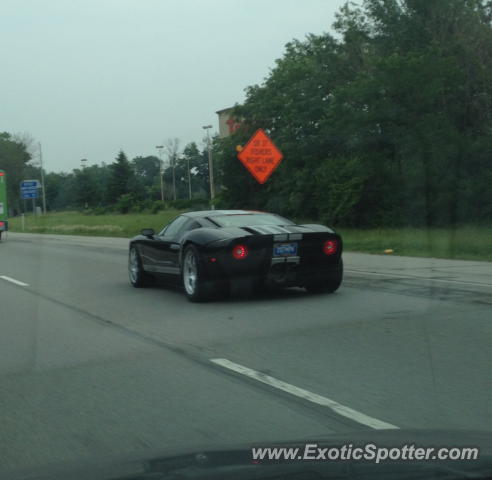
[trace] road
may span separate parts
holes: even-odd
[[[131,456],[180,448],[320,438],[334,433],[386,428],[442,428],[491,429],[492,305],[492,264],[488,263],[345,254],[346,278],[341,290],[332,295],[311,296],[298,289],[251,298],[231,299],[203,304],[190,304],[180,291],[158,287],[134,290],[128,283],[126,271],[127,240],[118,239],[11,234],[0,247],[0,472],[68,462]]]

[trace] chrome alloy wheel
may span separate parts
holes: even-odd
[[[192,250],[188,250],[186,254],[183,265],[183,278],[184,286],[188,295],[192,295],[195,293],[198,276],[198,272],[196,256]]]
[[[131,283],[136,283],[138,280],[139,267],[138,260],[138,256],[135,248],[132,248],[129,255],[128,270]]]

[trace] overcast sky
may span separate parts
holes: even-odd
[[[1,48],[0,91],[0,131],[27,133],[42,143],[45,168],[50,171],[68,171],[79,166],[81,158],[88,158],[88,164],[112,161],[121,148],[130,158],[157,153],[154,147],[169,138],[178,137],[182,146],[191,141],[201,143],[204,136],[203,125],[210,124],[218,131],[216,111],[244,100],[244,87],[261,82],[283,52],[285,43],[294,38],[304,38],[306,34],[330,31],[334,15],[345,0],[0,0],[0,44]]]

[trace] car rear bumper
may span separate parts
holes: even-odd
[[[273,287],[283,287],[304,286],[308,283],[319,280],[325,280],[340,274],[340,268],[341,256],[316,264],[309,264],[301,261],[299,257],[291,257],[275,259],[269,259],[255,265],[237,265],[231,266],[230,264],[225,266],[218,262],[208,265],[208,276],[209,280],[220,282],[235,283],[258,285],[263,285]]]
[[[313,267],[285,263],[273,264],[267,273],[264,277],[265,283],[270,286],[303,286],[314,281],[323,281],[333,276],[339,275],[340,270],[338,261],[337,263],[321,266],[323,267]]]

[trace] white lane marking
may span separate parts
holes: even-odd
[[[466,282],[455,280],[438,279],[434,278],[424,277],[419,276],[405,275],[386,273],[380,273],[364,271],[360,270],[346,269],[345,271],[353,273],[357,273],[365,275],[385,276],[392,277],[411,279],[418,280],[425,280],[435,282],[439,282],[459,284],[475,286],[492,287],[492,284],[483,283],[477,282]]]
[[[378,430],[391,429],[400,429],[397,426],[366,415],[351,408],[338,403],[338,402],[287,383],[275,378],[244,366],[235,363],[223,358],[210,359],[211,362],[233,371],[303,399],[322,406],[329,408],[338,414],[359,423]]]
[[[0,278],[4,280],[15,284],[21,286],[26,287],[30,286],[28,284],[17,280],[7,276],[1,275],[0,274]]]

